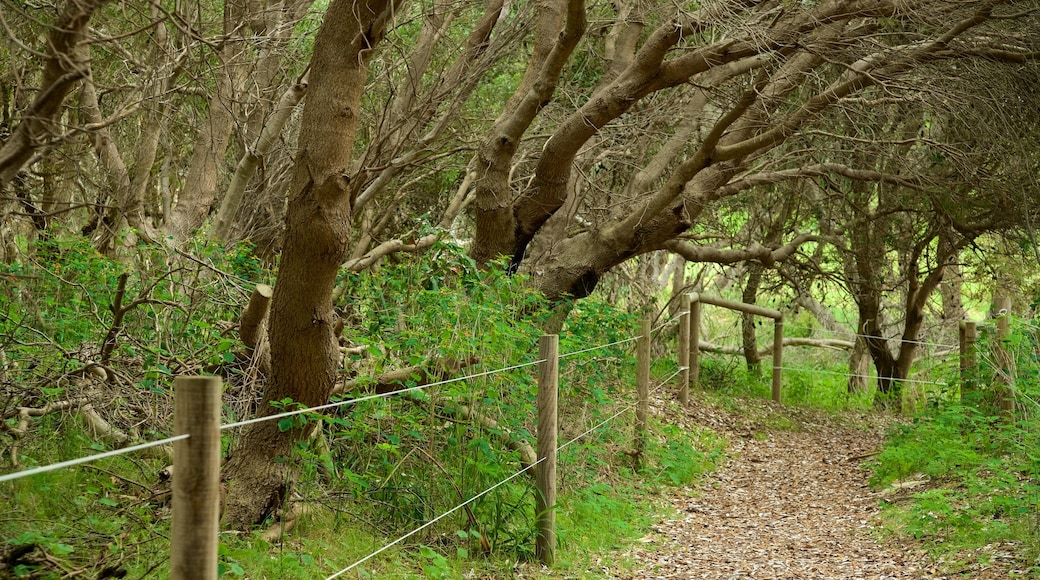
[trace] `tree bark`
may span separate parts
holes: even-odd
[[[0,188],[4,188],[46,143],[48,137],[54,135],[56,119],[61,111],[66,97],[78,81],[89,72],[88,63],[81,60],[77,48],[84,39],[87,32],[90,18],[107,0],[82,0],[65,3],[65,9],[47,35],[47,56],[38,93],[29,108],[21,113],[22,120],[0,148]]]
[[[307,85],[306,75],[284,93],[268,120],[262,127],[255,141],[249,145],[237,164],[229,186],[219,207],[210,232],[210,238],[222,242],[227,241],[233,220],[245,199],[246,188],[256,172],[263,157],[267,155],[275,144],[292,112],[304,97]]]
[[[339,361],[332,296],[338,268],[349,254],[351,207],[349,169],[358,120],[360,99],[365,85],[368,58],[397,7],[388,0],[333,0],[315,40],[308,100],[303,113],[296,164],[290,190],[285,245],[272,301],[269,327],[272,373],[257,414],[266,415],[278,411],[271,403],[288,399],[307,407],[326,403],[334,386]],[[305,428],[296,427],[282,432],[274,420],[249,426],[225,467],[227,490],[224,520],[229,528],[245,528],[263,520],[280,505],[294,475],[293,462],[277,460],[292,457],[294,443],[305,436]]]
[[[226,155],[235,120],[236,101],[240,99],[241,88],[246,76],[245,63],[248,52],[246,44],[247,33],[251,31],[247,23],[254,24],[249,17],[250,4],[244,0],[227,0],[224,4],[223,26],[226,37],[222,44],[220,54],[223,65],[217,69],[216,88],[209,101],[208,115],[200,128],[184,182],[172,211],[165,224],[164,231],[178,241],[187,238],[195,228],[201,226],[209,214],[217,194],[221,167]]]
[[[748,371],[755,377],[761,377],[761,359],[757,350],[755,327],[755,316],[747,312],[741,313],[743,353]],[[760,262],[752,262],[748,268],[748,279],[742,294],[742,302],[749,304],[755,304],[764,268]]]
[[[855,337],[854,346],[850,354],[848,366],[849,370],[849,376],[847,385],[847,389],[850,394],[866,393],[868,386],[868,376],[870,359],[866,344],[863,337]]]
[[[517,90],[478,151],[477,162],[478,174],[474,201],[476,228],[470,256],[482,266],[499,255],[514,256],[517,225],[513,204],[514,194],[509,182],[510,166],[524,132],[528,129],[542,108],[549,103],[555,91],[562,70],[585,30],[585,0],[550,0],[539,7],[538,25],[535,34],[534,54]]]

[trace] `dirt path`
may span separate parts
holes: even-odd
[[[731,459],[702,486],[671,501],[683,517],[661,522],[632,554],[640,571],[622,578],[719,579],[915,579],[947,577],[930,568],[926,558],[917,551],[878,543],[874,529],[879,496],[867,486],[868,473],[859,467],[864,458],[880,447],[884,424],[877,419],[859,418],[855,427],[825,416],[795,411],[790,421],[783,419],[785,429],[766,428],[760,423],[706,408],[695,409],[693,421],[728,433]]]

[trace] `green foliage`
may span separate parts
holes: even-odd
[[[1034,403],[1037,384],[1034,378],[1037,366],[1031,328],[1019,324],[1013,331],[1008,343],[1016,353],[1018,376],[1031,378],[1017,381],[1018,399],[1024,403],[1015,419],[998,416],[984,388],[979,397],[972,397],[963,403],[952,396],[933,398],[924,413],[904,425],[898,425],[890,432],[884,449],[873,465],[873,484],[885,486],[907,480],[923,481],[923,489],[903,501],[895,500],[887,509],[890,526],[900,532],[924,541],[934,551],[947,552],[974,548],[1001,541],[1019,543],[1021,555],[1040,552],[1040,520],[1036,520],[1036,505],[1040,492],[1040,428]],[[983,366],[981,376],[992,373]]]
[[[689,486],[704,474],[714,470],[724,456],[724,440],[712,431],[704,429],[696,431],[686,430],[670,424],[661,424],[655,430],[659,435],[649,443],[647,450],[648,465],[643,470],[651,475],[653,481],[677,487]]]
[[[374,271],[343,274],[341,313],[346,341],[367,346],[367,352],[345,358],[343,374],[356,378],[356,388],[341,395],[347,399],[369,396],[372,376],[412,365],[434,374],[449,360],[473,363],[445,373],[444,379],[525,364],[509,371],[450,382],[385,399],[360,400],[323,415],[309,414],[283,419],[278,426],[285,430],[320,424],[320,435],[298,444],[294,459],[303,467],[296,490],[306,503],[320,502],[333,509],[300,522],[290,537],[295,549],[280,550],[254,536],[228,536],[221,539],[220,570],[222,577],[310,578],[338,569],[517,473],[520,466],[516,443],[534,444],[535,361],[541,326],[553,315],[521,276],[507,275],[502,263],[482,272],[458,246],[443,244],[422,255],[389,260]],[[272,276],[244,244],[227,250],[204,244],[190,249],[190,259],[158,248],[139,247],[132,265],[102,257],[83,241],[57,239],[41,244],[36,263],[3,266],[0,275],[17,278],[20,284],[0,286],[0,327],[17,397],[7,405],[39,406],[101,388],[112,403],[99,411],[119,430],[139,429],[141,438],[165,436],[172,407],[170,383],[173,375],[211,371],[225,376],[225,422],[244,417],[255,394],[236,339],[220,321],[236,320],[254,282],[271,282]],[[561,403],[562,443],[588,432],[561,454],[560,570],[585,570],[592,552],[643,535],[653,504],[644,496],[658,485],[686,485],[714,464],[721,445],[706,435],[665,428],[648,441],[644,473],[632,474],[630,457],[617,451],[631,445],[630,412],[594,429],[632,401],[633,343],[578,351],[631,338],[638,319],[593,296],[571,306],[561,339]],[[100,463],[96,467],[57,472],[0,489],[1,500],[22,510],[0,526],[0,537],[9,542],[31,542],[53,560],[72,567],[118,560],[138,577],[166,557],[169,514],[160,495],[150,495],[163,462],[135,457]],[[459,577],[488,548],[492,559],[478,566],[501,572],[532,558],[535,518],[529,475],[519,475],[370,563],[362,576],[383,577],[382,569],[404,570],[400,577]],[[82,456],[105,446],[57,414],[34,419],[30,433],[20,441],[18,457],[24,466]],[[116,332],[109,365],[118,380],[82,383],[75,373],[97,360],[114,321],[111,306],[122,274],[128,274],[122,306],[138,300]],[[274,404],[287,411],[299,405],[288,398]],[[418,373],[400,382],[403,387],[418,386]],[[110,558],[96,559],[99,550],[111,550]]]
[[[172,404],[170,385],[174,374],[197,374],[222,367],[227,373],[229,389],[239,388],[233,366],[235,342],[219,322],[237,319],[249,288],[243,276],[267,277],[244,244],[225,251],[220,246],[200,245],[189,258],[159,247],[136,247],[131,260],[119,261],[99,255],[85,238],[56,236],[37,242],[33,258],[17,264],[0,264],[0,278],[11,283],[0,284],[0,348],[5,356],[0,413],[8,418],[16,407],[40,409],[85,397],[96,402],[93,410],[116,432],[142,439],[156,439],[168,435]],[[167,510],[162,496],[152,494],[157,473],[166,465],[166,459],[150,460],[139,455],[129,459],[114,458],[87,466],[41,475],[0,485],[0,503],[18,507],[0,525],[0,540],[36,544],[28,559],[35,562],[40,552],[49,556],[40,575],[57,565],[98,570],[107,563],[116,563],[139,574],[161,562],[166,552]],[[87,455],[110,448],[109,441],[84,432],[76,414],[54,413],[32,418],[23,434],[0,430],[0,444],[6,457],[16,457],[19,469]],[[117,304],[120,276],[126,276],[125,293]],[[122,309],[122,320],[116,325],[116,311]],[[18,426],[13,417],[6,426]]]
[[[11,508],[0,527],[0,540],[10,546],[23,546],[30,550],[21,574],[34,578],[57,578],[53,562],[75,569],[93,570],[94,574],[109,565],[121,566],[138,576],[151,567],[160,565],[168,552],[169,520],[156,515],[161,508],[160,499],[137,485],[154,484],[134,460],[118,456],[78,470],[63,470],[5,483],[0,492],[0,501]],[[53,446],[62,458],[78,457],[90,453],[88,436],[77,429],[67,429],[65,437],[56,437]],[[113,478],[112,473],[124,474]]]

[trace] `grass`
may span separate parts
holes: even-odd
[[[715,468],[724,456],[725,440],[711,431],[651,418],[646,451],[638,471],[627,453],[632,443],[631,410],[561,453],[557,521],[559,544],[556,564],[550,572],[531,562],[534,533],[533,497],[524,476],[471,505],[479,532],[462,511],[380,553],[350,572],[351,577],[392,578],[459,578],[463,577],[588,578],[610,577],[603,569],[630,570],[625,547],[646,534],[652,522],[671,516],[664,495],[687,488]],[[413,411],[411,403],[394,402],[380,407],[356,407],[357,416],[343,416],[341,430],[329,436],[341,445],[334,458],[342,480],[329,481],[316,465],[331,459],[315,452],[296,489],[310,509],[289,533],[268,542],[258,533],[221,535],[220,572],[225,578],[315,578],[337,572],[440,513],[515,471],[516,459],[496,448],[493,434],[452,427]],[[8,547],[34,545],[35,557],[14,573],[36,578],[58,577],[78,571],[96,575],[105,565],[126,568],[129,578],[165,577],[168,564],[169,508],[157,476],[165,461],[120,456],[91,467],[55,472],[0,488],[0,501],[18,507],[0,522],[0,536]],[[571,438],[628,405],[635,393],[629,357],[619,349],[568,360],[561,383],[561,426]],[[770,404],[748,405],[745,397],[768,399],[770,393],[768,361],[760,377],[747,372],[741,358],[705,356],[702,360],[700,396],[745,416],[763,430],[796,430],[800,424]],[[848,395],[843,376],[807,372],[785,372],[784,404],[837,410],[870,408],[868,395]],[[43,417],[25,454],[45,463],[89,454],[94,440],[77,426]],[[840,357],[828,354],[793,357],[792,365],[841,372]],[[668,351],[654,359],[652,388],[674,373],[675,362]],[[452,476],[435,471],[417,454],[408,455],[409,445],[433,448]],[[532,410],[499,398],[482,403],[506,416],[524,416]],[[358,484],[364,480],[379,481],[380,473],[398,488],[372,490]],[[488,539],[492,553],[486,555],[478,538]],[[676,418],[683,414],[673,406],[665,413]],[[479,392],[497,393],[493,385]],[[517,380],[503,386],[516,389]]]
[[[881,489],[913,479],[921,485],[912,491],[891,494],[885,505],[883,515],[886,530],[892,535],[913,539],[955,571],[990,565],[994,551],[1012,553],[1017,577],[1040,578],[1040,521],[1037,510],[1040,500],[1040,457],[1035,450],[1040,447],[1040,427],[1033,418],[1011,423],[990,415],[973,405],[939,402],[904,426],[900,424],[890,433],[884,449],[873,463],[873,483]]]
[[[623,554],[623,547],[646,534],[652,522],[669,515],[664,489],[688,486],[714,468],[724,455],[725,441],[710,430],[677,427],[652,418],[642,468],[636,472],[627,451],[632,443],[630,428],[611,423],[561,452],[557,523],[559,546],[556,564],[551,571],[531,563],[534,532],[532,491],[522,477],[472,506],[493,549],[486,555],[462,510],[432,528],[406,540],[358,566],[349,577],[408,578],[515,577],[522,569],[524,577],[610,577],[604,568],[623,569],[632,565]],[[163,578],[168,571],[170,514],[165,485],[157,480],[165,461],[122,455],[84,467],[61,470],[4,484],[0,497],[6,505],[16,506],[0,524],[0,536],[8,548],[33,545],[35,552],[14,574],[29,578],[57,578],[79,570],[95,576],[108,565],[124,568],[128,578]],[[258,532],[247,534],[222,533],[219,559],[222,578],[311,578],[327,576],[368,555],[408,530],[370,522],[373,513],[365,495],[346,501],[327,495],[328,490],[317,480],[320,469],[306,469],[296,489],[315,508],[299,519],[293,531],[268,542]],[[75,424],[55,425],[52,437],[37,437],[23,455],[36,457],[43,463],[90,454],[93,439]],[[445,510],[458,502],[449,496],[437,510]],[[595,425],[608,410],[597,416],[581,417]],[[621,425],[630,425],[631,412],[620,416]]]

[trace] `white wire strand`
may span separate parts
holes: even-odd
[[[915,344],[921,346],[929,346],[941,348],[954,349],[959,348],[959,344],[946,344],[912,340],[904,340],[896,338],[888,338],[881,336],[832,331],[818,327],[812,327],[796,325],[790,325],[785,323],[785,329],[800,329],[813,331],[820,330],[833,335],[843,338],[853,337],[870,338],[876,338],[888,341],[894,341],[902,343]]]
[[[406,393],[442,385],[500,373],[539,364],[545,362],[545,358],[538,360],[511,366],[398,390],[392,392],[361,397],[260,417],[222,425],[219,430],[225,430],[257,423],[291,417],[303,414]],[[170,443],[190,437],[186,434],[161,440],[144,443],[120,449],[3,475],[0,475],[0,483],[90,462],[101,459],[120,455]],[[631,338],[611,343],[558,356],[562,358],[637,340],[639,338]]]
[[[651,334],[654,333],[670,324],[671,323],[680,319],[685,315],[689,314],[689,311],[682,311],[675,316],[661,323],[657,326],[651,329]]]
[[[545,362],[545,358],[538,360],[493,370],[435,382],[408,388],[396,390],[386,393],[372,395],[339,401],[312,407],[308,407],[222,425],[220,429],[225,430],[257,423],[289,417],[348,405],[365,401],[389,397],[442,385],[495,374],[507,371],[539,364]]]
[[[448,516],[524,473],[541,463],[546,458],[542,458],[474,496],[462,503],[452,508],[404,535],[387,544],[347,567],[327,577],[326,580],[332,580],[353,569],[368,560]],[[635,404],[631,404],[581,434],[555,448],[557,452],[561,451],[571,444],[588,435],[600,427],[634,407]],[[679,374],[685,367],[680,367],[677,371],[663,381],[651,391],[651,394],[663,387],[670,380]]]
[[[360,560],[326,578],[326,580],[331,580],[353,569],[368,560],[446,517],[487,494],[536,466],[545,459],[543,458],[528,466],[522,469],[505,479],[436,517],[417,528],[398,538],[392,542],[371,553]]]
[[[188,433],[164,439],[140,444],[128,447],[79,458],[8,474],[0,475],[0,482],[4,482],[60,469],[71,466],[87,463],[104,458],[116,456],[158,446],[189,438]]]
[[[679,368],[668,377],[662,380],[659,385],[649,392],[652,394],[664,386],[670,381],[677,376],[684,370],[688,370],[689,367],[680,366]]]
[[[854,374],[820,370],[807,368],[789,367],[772,367],[775,369],[790,371],[804,372],[814,374],[820,374],[861,378],[873,378],[872,375]],[[944,382],[928,381],[906,378],[902,379],[898,379],[894,377],[876,377],[882,379],[887,378],[893,381],[909,383],[934,385],[945,386],[949,386],[949,383]]]
[[[545,362],[545,358],[534,361],[502,368],[407,388],[385,393],[372,395],[339,401],[317,406],[298,409],[236,422],[220,426],[220,430],[225,430],[262,422],[286,418],[375,399],[386,398],[442,385],[490,375],[535,365]],[[635,341],[639,337],[634,337],[607,344],[558,355],[558,358],[563,358],[608,347]]]
[[[558,355],[558,358],[561,359],[581,354],[614,346],[631,342],[637,341],[640,337],[633,337],[631,338],[625,339],[606,344],[579,350],[568,353]]]

